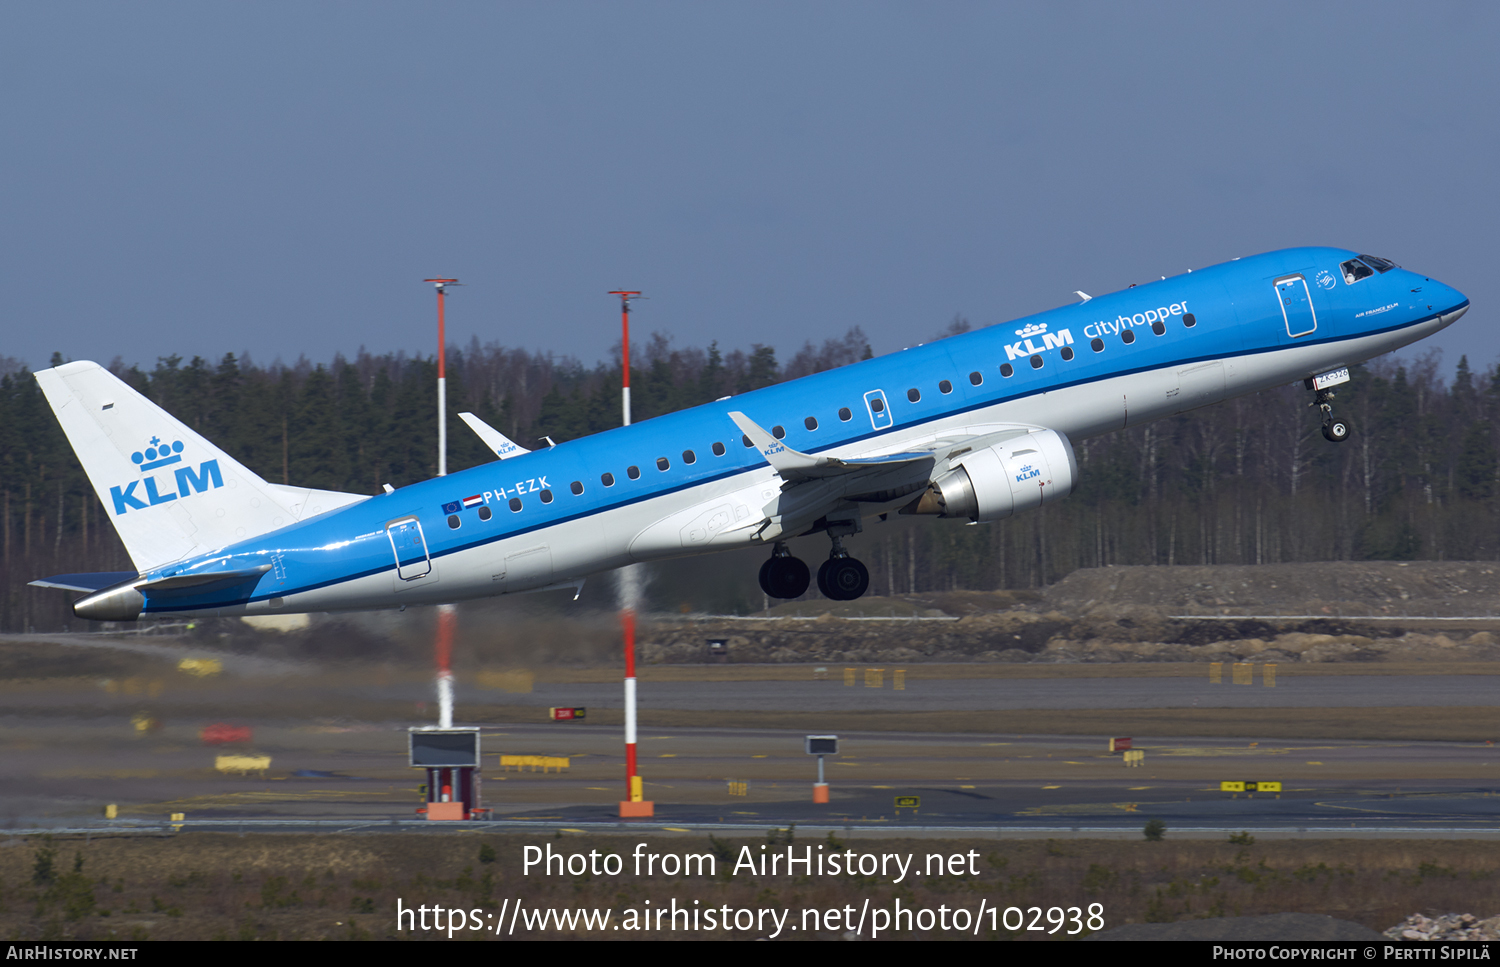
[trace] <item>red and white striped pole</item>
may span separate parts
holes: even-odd
[[[439,727],[445,729],[452,728],[453,692],[453,678],[451,670],[451,646],[456,619],[456,610],[452,604],[439,604],[437,610],[438,623],[435,646],[437,669],[437,686],[439,705]],[[461,284],[455,279],[438,278],[423,280],[435,284],[437,294],[438,334],[437,372],[438,380],[438,476],[446,476],[446,441],[445,330],[445,291],[447,286]]]
[[[620,814],[622,818],[654,816],[654,803],[644,800],[641,778],[637,775],[637,735],[635,646],[636,609],[639,593],[636,573],[630,565],[621,570],[621,620],[625,665],[624,693],[625,713],[626,799],[620,802]],[[620,297],[622,312],[622,415],[624,427],[631,424],[629,345],[628,320],[631,300],[642,297],[639,291],[616,290],[609,293]]]

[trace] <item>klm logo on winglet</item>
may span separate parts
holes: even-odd
[[[197,493],[204,493],[211,487],[217,489],[224,486],[221,470],[216,459],[210,459],[200,464],[196,471],[191,466],[183,466],[172,472],[176,489],[169,489],[163,493],[157,476],[147,476],[142,480],[132,481],[123,487],[115,486],[109,489],[116,515],[121,515],[132,509],[143,509]],[[182,462],[183,443],[177,440],[168,445],[153,435],[145,450],[132,453],[131,458],[143,474],[158,469]]]

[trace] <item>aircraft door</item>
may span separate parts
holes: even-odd
[[[419,521],[415,518],[407,518],[387,524],[386,530],[391,543],[397,566],[397,577],[402,581],[415,581],[429,574],[433,568]]]
[[[1275,286],[1287,336],[1294,338],[1312,334],[1317,329],[1317,320],[1305,276],[1299,273],[1275,280]]]
[[[878,430],[889,429],[892,425],[892,419],[887,401],[882,390],[876,389],[863,394],[871,421],[873,429]]]

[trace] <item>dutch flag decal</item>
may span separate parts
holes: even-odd
[[[473,495],[475,496],[465,497],[462,503],[465,508],[469,508],[483,503],[483,499],[481,495]]]

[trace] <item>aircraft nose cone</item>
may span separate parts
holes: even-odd
[[[1456,308],[1460,306],[1466,308],[1469,302],[1468,298],[1463,293],[1456,289],[1449,286],[1443,285],[1442,288],[1447,298],[1448,304]]]
[[[1428,280],[1422,287],[1421,295],[1431,310],[1440,314],[1444,325],[1448,325],[1456,321],[1468,311],[1469,300],[1461,291],[1434,280]]]

